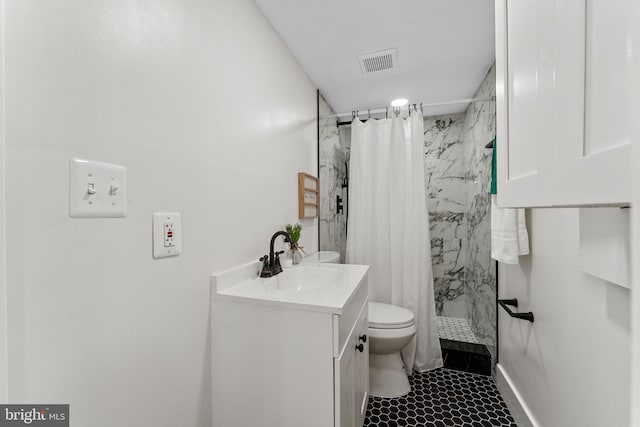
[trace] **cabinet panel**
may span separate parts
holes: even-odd
[[[630,0],[608,0],[604,2],[597,0],[588,0],[586,4],[586,19],[587,23],[586,42],[586,128],[584,155],[589,156],[630,143],[630,130],[628,125],[631,119],[629,90],[631,83],[631,58],[632,52],[629,16]]]
[[[542,52],[539,38],[538,27],[545,17],[538,13],[530,13],[530,9],[539,9],[531,6],[539,0],[523,0],[522,2],[510,3],[507,10],[507,34],[509,41],[507,46],[509,78],[508,88],[509,122],[509,142],[507,154],[509,163],[508,176],[509,180],[514,180],[538,173],[538,151],[535,142],[541,137],[538,133],[540,116],[541,112],[539,108],[542,80],[539,75],[541,71],[539,57]]]
[[[547,153],[553,149],[549,126],[540,125],[552,123],[554,115],[553,106],[553,36],[549,28],[554,24],[553,0],[521,0],[515,1],[497,0],[496,5],[497,128],[498,184],[499,205],[516,206],[547,203],[548,194],[539,191],[549,183],[550,159]]]
[[[630,201],[630,176],[631,98],[629,88],[631,84],[631,43],[630,0],[613,0],[605,2],[594,0],[572,0],[567,2],[580,5],[567,12],[565,22],[576,21],[583,23],[580,27],[583,35],[582,45],[575,44],[575,50],[584,47],[584,55],[574,55],[574,61],[582,60],[579,64],[583,70],[582,76],[576,72],[557,82],[560,87],[566,87],[570,81],[583,84],[574,91],[574,99],[583,98],[582,139],[576,144],[559,145],[563,150],[557,155],[560,168],[568,178],[556,196],[556,205],[624,204]],[[583,83],[578,77],[583,76]],[[573,136],[580,132],[575,130]]]
[[[212,409],[214,426],[235,427],[258,426],[299,427],[328,427],[334,424],[334,368],[332,352],[332,324],[330,314],[222,299],[212,301],[211,315],[212,353]],[[251,402],[251,410],[247,410],[247,402]]]

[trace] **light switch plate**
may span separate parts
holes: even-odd
[[[72,158],[70,162],[70,174],[69,215],[74,218],[109,218],[126,217],[127,211],[126,170],[124,166]]]
[[[182,252],[182,241],[181,218],[180,213],[172,212],[157,212],[153,214],[153,258],[159,258],[177,256]]]

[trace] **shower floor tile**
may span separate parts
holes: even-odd
[[[435,427],[442,426],[471,427],[495,426],[500,427],[517,427],[493,380],[489,377],[442,368],[423,373],[415,373],[409,378],[412,390],[408,395],[398,398],[370,397],[364,427],[415,426]]]
[[[479,343],[479,342],[468,323],[466,319],[441,316],[437,316],[438,330],[439,338],[446,339],[452,341],[457,341],[473,343]]]

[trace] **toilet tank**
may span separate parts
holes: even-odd
[[[322,263],[340,263],[340,253],[333,251],[318,251],[303,258],[301,262]]]

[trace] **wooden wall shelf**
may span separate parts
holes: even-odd
[[[299,219],[315,218],[319,217],[319,182],[318,178],[309,174],[302,172],[298,172],[298,189]]]

